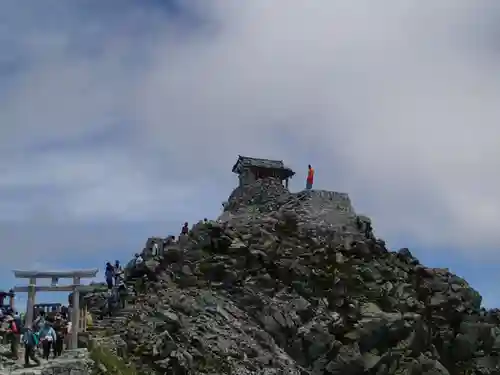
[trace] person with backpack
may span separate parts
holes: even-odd
[[[39,342],[39,338],[37,333],[29,326],[25,331],[23,335],[22,340],[24,345],[25,353],[24,355],[25,367],[30,367],[30,360],[32,360],[36,365],[40,366],[40,360],[36,356],[36,349]]]
[[[114,269],[114,268],[109,261],[106,263],[105,274],[106,283],[109,291],[110,290],[113,288]]]
[[[46,321],[39,334],[39,336],[42,342],[42,346],[43,352],[42,358],[48,360],[49,358],[52,346],[56,343],[57,337],[57,335],[51,324],[51,323]]]
[[[39,332],[45,324],[45,311],[41,310],[38,314],[39,314],[35,320],[32,324],[32,327],[35,332]]]
[[[64,339],[66,335],[67,331],[67,325],[60,314],[59,314],[55,316],[54,328],[56,335],[56,339],[54,343],[53,344],[53,350],[54,358],[55,358],[62,355],[63,348],[64,344]]]
[[[7,339],[10,345],[11,354],[13,358],[13,359],[17,360],[19,358],[18,351],[19,329],[19,328],[14,319],[11,315],[8,315],[5,319],[8,325],[8,327],[6,331]]]

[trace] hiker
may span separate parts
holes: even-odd
[[[152,247],[152,256],[155,257],[159,255],[159,248],[158,243],[155,242]]]
[[[15,313],[14,311],[14,315],[13,317],[19,331],[20,333],[22,329],[24,324],[23,321],[23,315],[16,311]]]
[[[314,174],[315,172],[311,165],[308,165],[308,173],[306,181],[306,188],[307,190],[311,190],[313,185],[314,179]]]
[[[144,259],[142,257],[139,253],[136,253],[135,256],[135,266],[139,266],[143,264],[144,263]]]
[[[367,222],[365,225],[365,236],[367,239],[371,239],[373,236],[372,230],[373,232],[373,230],[370,222]]]
[[[123,273],[123,269],[120,264],[119,260],[116,260],[115,263],[114,268],[114,272],[115,284],[116,286],[119,278]]]
[[[86,316],[85,316],[87,328],[90,328],[90,330],[93,326],[93,321],[92,314],[88,311],[87,310]]]
[[[71,347],[71,343],[72,337],[71,339],[72,333],[72,323],[70,320],[66,320],[66,334],[64,338],[64,344],[66,348]]]
[[[56,333],[51,324],[47,321],[46,321],[44,325],[40,331],[39,336],[42,343],[43,354],[42,357],[43,358],[47,360],[49,359],[50,352],[52,347],[55,343],[57,339],[57,337]]]
[[[5,331],[6,333],[7,340],[10,345],[11,354],[13,359],[17,360],[19,358],[18,353],[19,328],[16,324],[15,320],[14,319],[11,315],[8,315],[5,320],[7,322],[8,326],[7,330]]]
[[[32,327],[34,331],[39,332],[45,324],[46,319],[45,318],[45,311],[42,310],[38,312],[38,315],[34,322],[32,323]]]
[[[56,336],[55,342],[53,344],[53,352],[54,358],[61,356],[63,349],[64,343],[64,339],[66,335],[67,331],[67,325],[60,314],[57,314],[55,318],[54,327],[53,326]]]
[[[185,222],[181,230],[181,235],[183,235],[187,236],[189,233],[189,229],[188,222]]]
[[[122,308],[123,310],[125,308],[126,300],[128,292],[126,287],[125,282],[123,277],[120,277],[118,281],[118,287],[117,294],[121,309]]]
[[[24,345],[25,353],[24,355],[25,367],[30,367],[30,360],[32,360],[36,365],[40,365],[40,360],[36,356],[36,349],[39,342],[39,338],[37,332],[33,331],[31,327],[27,327],[27,330],[24,332],[22,340]]]
[[[113,283],[114,271],[113,267],[110,262],[107,262],[106,264],[105,273],[105,277],[107,286],[109,290],[113,288]]]
[[[114,311],[115,311],[116,305],[116,297],[114,293],[109,293],[106,300],[106,307],[104,316],[110,317],[112,316]]]
[[[219,248],[218,243],[219,245],[219,239],[221,238],[222,234],[222,227],[219,225],[215,226],[212,226],[209,234],[211,251],[214,252]]]

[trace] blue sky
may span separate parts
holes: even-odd
[[[0,282],[6,290],[15,284],[11,269],[52,269],[101,268],[107,260],[127,260],[142,247],[148,237],[178,233],[181,222],[216,217],[237,180],[229,171],[238,154],[283,159],[299,173],[290,186],[292,190],[302,189],[307,163],[316,167],[316,188],[349,192],[357,211],[373,218],[377,234],[394,250],[405,245],[428,266],[447,267],[466,279],[484,295],[486,306],[500,306],[496,288],[499,270],[500,176],[500,113],[499,36],[500,5],[494,2],[474,3],[463,0],[451,0],[429,5],[417,1],[353,2],[330,0],[311,2],[289,0],[284,8],[281,3],[258,0],[234,3],[223,1],[133,1],[123,0],[67,2],[3,1],[0,16],[0,244],[3,249]],[[64,300],[67,296],[40,294],[38,301]],[[26,296],[19,296],[18,304],[24,305]]]

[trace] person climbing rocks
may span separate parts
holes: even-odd
[[[51,349],[53,345],[56,341],[57,339],[57,335],[50,322],[46,321],[44,325],[40,331],[39,336],[41,340],[42,344],[42,349],[43,351],[42,358],[48,360],[50,355]]]
[[[123,269],[119,261],[120,260],[115,260],[115,263],[113,271],[115,280],[115,285],[117,285],[118,281],[118,279],[122,276],[123,272]]]
[[[144,263],[144,259],[142,257],[139,253],[136,253],[135,256],[135,266],[139,266],[143,264]]]
[[[310,166],[312,165],[308,165],[308,173],[306,181],[306,188],[307,190],[311,190],[313,185],[314,180],[314,176],[315,170]]]
[[[111,317],[116,309],[117,305],[117,301],[116,296],[114,293],[109,293],[106,299],[106,307],[104,310],[104,315],[101,317],[104,318],[104,316]]]
[[[8,326],[6,332],[6,334],[7,340],[10,345],[11,354],[13,359],[17,360],[19,358],[18,353],[18,348],[19,332],[20,334],[19,328],[16,324],[15,319],[10,315],[8,315],[5,320],[7,322]]]
[[[370,222],[367,222],[365,226],[365,236],[367,239],[371,239],[373,236],[373,230],[372,226]]]
[[[39,338],[37,333],[29,326],[24,333],[22,339],[24,346],[25,353],[24,355],[25,367],[30,367],[30,360],[34,362],[39,366],[41,361],[36,357],[36,349],[39,342]]]
[[[187,236],[189,233],[189,226],[188,222],[185,222],[181,230],[181,235],[183,235]]]
[[[106,283],[109,291],[110,290],[113,288],[113,283],[114,271],[113,267],[110,262],[108,262],[106,263],[105,274]]]
[[[123,276],[118,279],[117,285],[118,291],[117,289],[117,294],[120,307],[124,310],[128,293]]]
[[[210,239],[210,247],[212,252],[214,253],[218,250],[219,246],[219,241],[222,235],[222,229],[221,225],[217,225],[211,227],[209,235]]]
[[[152,249],[151,253],[153,257],[157,257],[159,255],[160,249],[159,251],[159,246],[157,242],[155,242],[152,247]]]

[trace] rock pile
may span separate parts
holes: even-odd
[[[500,312],[481,309],[481,296],[463,280],[446,270],[424,267],[406,248],[391,253],[382,242],[356,228],[354,211],[344,212],[342,225],[334,225],[323,220],[311,225],[315,213],[300,204],[308,197],[290,193],[273,181],[260,181],[233,192],[221,217],[222,224],[196,224],[186,242],[168,245],[157,257],[149,257],[146,262],[148,280],[124,322],[112,327],[114,335],[119,335],[124,342],[123,355],[145,373],[172,374],[315,374],[359,375],[364,374],[452,375],[500,374]]]

